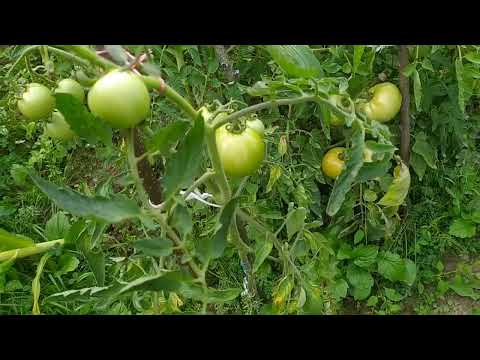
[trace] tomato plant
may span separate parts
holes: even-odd
[[[22,97],[18,102],[18,107],[20,111],[24,116],[30,120],[35,121],[39,120],[46,117],[54,110],[55,104],[55,99],[51,93],[51,92],[46,86],[36,83],[32,83],[28,85],[27,90],[23,93]]]
[[[88,104],[91,111],[96,115],[110,124],[113,128],[129,128],[133,127],[142,121],[148,116],[150,109],[150,96],[144,83],[132,72],[115,70],[107,74],[97,81],[90,90],[88,94]]]
[[[475,140],[480,128],[475,112],[478,107],[478,47],[330,46],[319,45],[215,46],[180,45],[128,46],[37,45],[8,49],[0,60],[11,65],[0,71],[6,80],[0,118],[0,302],[17,304],[14,294],[22,292],[21,308],[3,312],[70,313],[163,314],[188,313],[335,314],[348,312],[350,304],[377,314],[401,313],[403,299],[426,290],[428,281],[442,293],[454,291],[476,298],[477,294],[472,274],[464,267],[451,282],[438,264],[432,265],[446,250],[478,248],[479,158]],[[22,84],[40,80],[57,94],[44,123],[18,123],[14,98]],[[20,266],[12,261],[39,254]],[[18,282],[31,279],[31,290]],[[401,110],[400,125],[391,121]],[[83,87],[90,88],[86,105]],[[411,101],[400,109],[403,98]],[[403,149],[410,151],[410,162]]]

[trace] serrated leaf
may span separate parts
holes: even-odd
[[[353,74],[354,76],[357,72],[358,68],[361,63],[361,59],[365,49],[365,45],[356,45],[354,46],[353,65]]]
[[[414,96],[415,102],[415,103],[417,111],[421,111],[421,106],[423,92],[422,94],[422,85],[421,81],[420,76],[417,70],[416,69],[413,73]]]
[[[173,245],[171,241],[167,238],[157,237],[158,238],[153,238],[138,240],[133,243],[134,248],[138,250],[142,253],[148,256],[158,257],[165,256],[169,256],[173,251]]]
[[[426,171],[427,165],[427,164],[423,157],[413,152],[411,154],[410,163],[415,172],[419,178],[421,182],[423,178]]]
[[[55,271],[56,276],[60,276],[72,271],[76,270],[80,262],[79,262],[78,258],[73,255],[69,254],[62,254],[57,261],[58,270]]]
[[[352,146],[348,152],[348,157],[345,163],[345,167],[337,180],[336,180],[328,202],[326,211],[329,216],[334,216],[340,209],[345,199],[346,194],[350,191],[351,187],[363,165],[363,157],[365,133],[364,127],[361,121],[356,118],[353,123],[353,132],[351,137],[352,141]]]
[[[32,173],[28,174],[33,182],[60,208],[67,211],[76,216],[83,217],[89,217],[110,223],[117,223],[127,219],[138,217],[142,214],[136,202],[122,195],[117,195],[109,199],[100,196],[88,197],[68,188],[58,186]]]
[[[0,251],[5,251],[32,246],[34,245],[34,241],[30,238],[25,236],[8,232],[0,227]]]
[[[273,239],[274,235],[268,231],[265,235],[265,237],[261,236],[256,239],[255,248],[254,247],[255,254],[255,258],[253,266],[253,273],[257,272],[260,267],[271,252],[273,247]]]
[[[363,300],[367,298],[370,294],[374,281],[372,275],[367,271],[351,263],[347,269],[346,275],[348,282],[353,286],[352,294],[356,300]]]
[[[67,234],[70,228],[70,224],[68,219],[66,215],[62,212],[58,212],[49,219],[46,224],[44,234],[47,240],[54,240],[64,238]]]
[[[308,45],[268,45],[264,47],[269,53],[273,59],[282,69],[286,73],[291,76],[301,78],[307,78],[318,77],[322,75],[323,71],[320,63]]]
[[[403,73],[406,77],[410,77],[416,70],[416,63],[410,63],[404,68]]]
[[[64,116],[66,121],[74,132],[92,144],[96,144],[100,142],[110,147],[112,146],[112,129],[103,121],[97,118],[91,113],[87,109],[80,101],[70,94],[62,93],[55,93],[57,110]]]
[[[289,240],[298,232],[304,227],[306,216],[307,213],[305,208],[297,208],[289,213],[287,216],[286,226],[287,232],[287,239]]]
[[[408,167],[402,162],[400,166],[400,170],[398,176],[394,177],[392,184],[389,187],[387,191],[378,204],[384,206],[400,206],[404,201],[408,193],[410,186],[411,179]]]
[[[154,152],[159,151],[163,155],[168,155],[169,151],[174,144],[180,139],[184,136],[189,126],[189,123],[185,121],[176,121],[162,128],[155,132],[153,136],[147,141],[147,148],[149,152]]]
[[[126,52],[120,45],[104,45],[105,49],[113,60],[113,61],[117,63],[117,64],[124,65],[127,63],[127,59],[128,59]]]
[[[437,159],[437,155],[435,150],[427,141],[427,136],[422,132],[418,133],[415,138],[415,143],[412,148],[412,152],[413,152],[423,157],[428,166],[433,169],[437,169],[436,165]]]
[[[199,246],[199,254],[205,262],[210,259],[215,259],[221,257],[227,245],[227,238],[236,208],[238,202],[238,198],[232,198],[222,209],[216,224],[216,231],[213,236],[207,239],[203,239]]]
[[[357,230],[354,236],[354,244],[356,244],[360,242],[364,239],[365,234],[363,230],[359,229],[360,230]]]
[[[460,238],[470,238],[476,235],[476,225],[473,221],[462,219],[455,219],[449,228],[449,234]]]
[[[192,216],[190,212],[187,207],[181,204],[177,204],[177,205],[172,216],[171,224],[174,228],[178,230],[182,237],[183,238],[188,234],[192,232],[193,226]]]
[[[175,194],[179,189],[188,187],[193,181],[199,170],[203,153],[204,133],[204,120],[202,116],[198,116],[195,121],[195,123],[186,136],[185,140],[179,147],[176,153],[171,157],[167,163],[165,176],[163,180],[164,184],[165,197],[165,201]]]
[[[364,163],[357,176],[355,180],[357,182],[364,182],[383,177],[387,173],[391,166],[391,162],[392,154],[388,154],[383,160],[370,163]]]
[[[282,174],[282,168],[278,165],[272,165],[272,167],[270,169],[270,174],[266,189],[266,193],[268,193],[272,190],[274,185],[281,176]]]

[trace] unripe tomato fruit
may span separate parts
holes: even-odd
[[[339,157],[345,152],[345,147],[336,147],[329,150],[324,156],[322,160],[322,170],[324,174],[330,178],[334,179],[338,177],[342,171],[344,167],[344,160]]]
[[[69,140],[75,137],[75,132],[73,132],[61,113],[55,110],[52,115],[50,123],[46,124],[45,129],[45,134],[50,137],[55,139],[64,140]]]
[[[250,128],[246,127],[242,133],[233,133],[226,128],[230,125],[226,124],[216,129],[216,141],[218,153],[226,175],[230,177],[243,177],[251,175],[258,170],[265,156],[265,146],[263,137],[254,130]]]
[[[28,85],[27,89],[24,93],[21,100],[19,100],[17,104],[20,111],[24,116],[30,120],[35,121],[39,120],[48,116],[54,110],[56,102],[54,97],[51,92],[46,86],[36,83],[32,83]]]
[[[246,125],[247,127],[252,129],[257,132],[257,133],[263,137],[264,135],[265,127],[263,123],[260,119],[256,118],[253,118],[246,121]]]
[[[58,84],[57,88],[55,89],[55,93],[64,93],[69,94],[76,98],[82,103],[84,102],[85,98],[85,92],[82,86],[76,81],[72,79],[62,79]]]
[[[363,109],[369,119],[384,123],[393,119],[398,113],[401,107],[402,100],[402,96],[397,86],[389,82],[385,82],[376,85],[369,89],[369,92],[372,96],[371,100],[363,105]]]
[[[114,70],[105,75],[97,81],[88,93],[88,105],[91,111],[100,118],[108,123],[114,128],[130,128],[135,126],[146,118],[150,110],[150,96],[147,88],[141,79],[132,72],[126,71]]]

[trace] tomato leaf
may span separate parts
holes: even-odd
[[[414,70],[413,75],[414,95],[415,103],[417,111],[421,111],[422,93],[422,85],[419,73],[417,70]]]
[[[55,93],[57,110],[62,113],[66,121],[74,132],[92,144],[95,144],[100,142],[110,147],[112,146],[112,129],[103,121],[97,118],[87,110],[86,106],[73,96],[65,93]]]
[[[238,198],[233,198],[225,205],[219,215],[216,227],[216,233],[208,239],[203,239],[199,246],[199,254],[203,259],[205,261],[221,257],[227,245],[227,238],[236,208],[238,202]]]
[[[172,242],[168,239],[159,237],[160,238],[154,238],[138,240],[133,243],[134,248],[140,251],[144,254],[148,256],[158,257],[163,256],[167,256],[171,254],[173,250],[173,246]]]
[[[255,249],[254,248],[255,254],[255,258],[253,266],[253,273],[257,272],[260,267],[271,252],[273,247],[273,239],[274,235],[268,231],[264,236],[260,236],[256,238]]]
[[[421,182],[426,171],[427,165],[427,164],[423,157],[412,151],[410,161],[410,163],[415,172],[419,178]]]
[[[176,121],[158,130],[149,140],[146,145],[149,152],[153,152],[158,151],[163,155],[168,155],[168,152],[173,145],[182,137],[184,136],[190,124],[186,121]]]
[[[357,70],[361,62],[361,59],[365,49],[365,45],[356,45],[354,46],[353,65],[353,74],[354,76],[357,72]]]
[[[427,142],[427,138],[424,132],[419,132],[415,137],[415,143],[412,148],[412,152],[422,156],[428,166],[433,169],[437,169],[436,165],[437,159],[437,155],[435,149]]]
[[[465,58],[469,61],[475,64],[480,65],[480,54],[479,54],[475,52],[469,52],[465,54],[464,58]]]
[[[92,197],[88,197],[69,188],[64,187],[60,187],[32,173],[28,174],[37,187],[41,190],[60,208],[69,212],[73,215],[81,217],[89,217],[109,223],[117,223],[124,220],[141,216],[141,211],[137,204],[123,195],[116,195],[111,198],[107,198],[98,196]]]
[[[286,226],[287,230],[287,239],[289,240],[298,232],[304,227],[307,212],[305,208],[298,208],[289,213],[287,216]]]
[[[34,241],[28,237],[22,235],[10,233],[0,227],[0,251],[6,251],[21,248],[32,246],[34,245]]]
[[[180,188],[187,187],[192,183],[200,167],[203,152],[202,148],[204,140],[204,119],[200,116],[196,118],[194,125],[187,134],[184,142],[180,145],[178,151],[168,160],[166,167],[166,172],[164,180],[165,201],[175,194]]]
[[[275,62],[281,67],[284,72],[291,76],[301,78],[313,78],[323,75],[323,71],[320,63],[308,45],[268,45],[264,47],[272,57]]]
[[[328,202],[326,211],[329,216],[334,216],[340,209],[345,199],[346,194],[350,191],[351,187],[363,165],[363,157],[365,134],[365,130],[361,121],[357,119],[353,122],[352,145],[348,152],[348,157],[345,163],[345,168],[342,172],[337,180],[336,180]]]
[[[399,176],[394,178],[392,183],[389,187],[386,193],[378,203],[379,205],[388,206],[400,206],[404,201],[408,193],[410,186],[411,179],[409,169],[402,161]]]

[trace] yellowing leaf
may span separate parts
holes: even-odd
[[[400,206],[404,201],[408,193],[410,185],[411,179],[409,170],[407,166],[402,162],[399,169],[399,173],[395,176],[392,183],[389,187],[386,193],[378,203],[379,205],[386,206]]]

